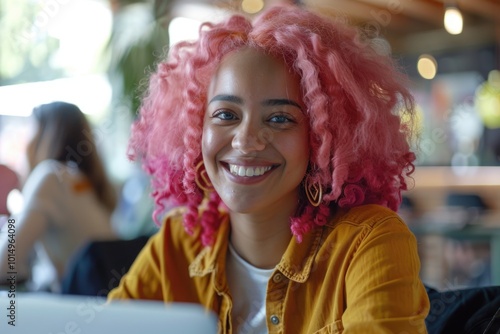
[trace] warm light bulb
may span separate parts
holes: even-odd
[[[241,4],[241,7],[243,11],[249,14],[254,14],[262,10],[264,6],[264,1],[262,0],[243,0]]]
[[[446,9],[444,17],[444,25],[447,32],[453,35],[456,35],[461,33],[463,28],[463,20],[462,15],[459,9],[455,7],[450,7]]]
[[[435,59],[435,58],[430,55],[425,55],[420,56],[418,60],[417,67],[419,74],[424,78],[429,80],[434,78],[437,72],[437,63]]]
[[[17,189],[12,189],[9,193],[7,197],[6,205],[8,210],[11,214],[19,214],[24,208],[24,198],[21,192]]]

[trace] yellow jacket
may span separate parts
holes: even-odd
[[[419,277],[420,264],[415,237],[400,218],[391,210],[375,205],[366,205],[348,210],[339,210],[328,224],[305,235],[302,243],[297,243],[293,237],[287,249],[268,284],[266,302],[268,333],[427,333],[424,320],[429,310],[429,301],[424,287]],[[220,333],[231,333],[231,312],[232,302],[225,275],[225,261],[230,226],[228,216],[225,214],[214,247],[204,248],[199,240],[199,230],[192,236],[187,235],[183,229],[181,209],[169,214],[160,231],[151,238],[117,288],[110,292],[108,299],[147,299],[199,303],[218,314]]]

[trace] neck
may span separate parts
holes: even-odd
[[[268,215],[255,215],[234,213],[230,213],[231,225],[231,234],[230,239],[233,246],[240,256],[253,265],[259,268],[266,269],[275,267],[279,262],[285,252],[292,237],[290,229],[290,213],[286,212],[281,214],[279,213]]]

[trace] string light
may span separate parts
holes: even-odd
[[[417,67],[419,74],[425,79],[426,79],[430,80],[434,78],[437,72],[437,62],[433,56],[426,54],[420,56],[418,60]]]
[[[462,15],[460,11],[457,7],[453,6],[450,6],[446,8],[446,9],[444,17],[444,26],[447,32],[453,35],[457,35],[461,33],[463,28],[463,19]]]
[[[260,11],[264,8],[264,1],[262,0],[243,0],[241,4],[241,7],[243,11],[249,14],[254,14]]]

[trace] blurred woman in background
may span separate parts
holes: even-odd
[[[116,205],[116,194],[106,175],[104,167],[98,153],[89,123],[79,108],[75,105],[63,102],[54,102],[36,107],[33,113],[37,123],[37,130],[27,149],[27,154],[31,172],[23,188],[24,208],[15,218],[15,233],[14,240],[7,240],[5,232],[0,243],[0,277],[3,285],[8,272],[16,272],[18,282],[29,279],[31,272],[30,256],[36,243],[40,241],[56,271],[58,280],[62,278],[69,260],[74,253],[88,241],[99,239],[114,239],[115,235],[110,224],[110,217]],[[13,269],[8,262],[9,245],[15,242],[15,260]]]

